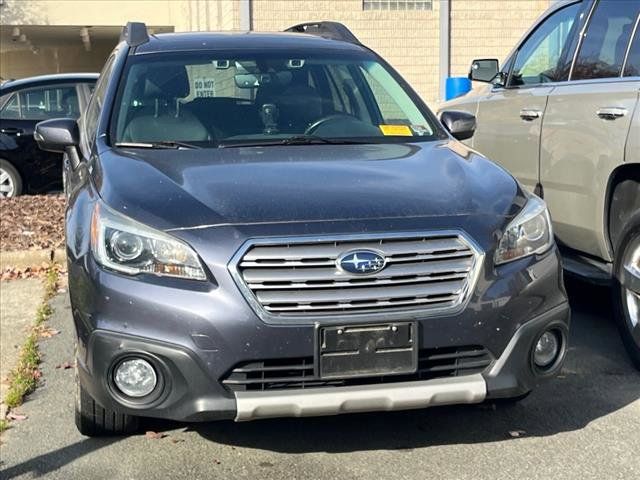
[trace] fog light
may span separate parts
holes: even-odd
[[[143,397],[149,394],[155,389],[157,382],[157,375],[151,364],[146,360],[139,358],[131,358],[123,361],[116,368],[114,374],[114,382],[120,391],[126,395],[132,397]]]
[[[534,361],[537,366],[544,369],[552,365],[557,359],[560,351],[561,343],[558,334],[554,331],[549,330],[542,334],[536,345],[534,353]]]

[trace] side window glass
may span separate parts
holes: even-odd
[[[593,14],[588,26],[573,69],[572,80],[607,78],[620,76],[629,40],[638,15],[640,11],[640,2],[634,1],[600,0]]]
[[[77,91],[75,86],[58,86],[54,87],[39,88],[21,91],[13,97],[3,110],[2,118],[7,118],[31,120],[43,120],[53,118],[65,117],[76,118],[79,116],[79,109]]]
[[[21,119],[19,101],[18,94],[13,94],[9,101],[5,104],[0,114],[0,118],[5,119],[12,120],[16,120]]]
[[[83,128],[87,143],[86,146],[91,149],[95,141],[95,137],[98,121],[104,98],[106,88],[115,57],[111,55],[102,71],[92,94],[83,119],[82,118]]]
[[[543,22],[521,46],[517,53],[509,82],[509,86],[533,85],[564,80],[557,67],[575,21],[582,6],[579,2],[557,11]]]
[[[636,30],[635,36],[630,47],[628,55],[626,61],[624,72],[624,77],[629,77],[640,76],[640,23]],[[640,18],[638,21],[640,22]]]

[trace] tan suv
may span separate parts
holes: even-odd
[[[572,0],[554,4],[525,35],[500,68],[497,59],[474,60],[469,78],[490,84],[443,105],[440,111],[461,110],[477,115],[476,134],[467,141],[469,145],[510,170],[526,188],[544,197],[550,209],[558,242],[564,252],[565,270],[593,281],[612,284],[615,313],[625,343],[636,366],[640,365],[640,1],[600,0]]]

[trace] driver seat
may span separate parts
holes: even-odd
[[[190,92],[188,77],[185,67],[180,65],[152,67],[147,70],[143,90],[143,103],[146,107],[140,110],[140,114],[132,118],[123,132],[123,142],[139,142],[180,141],[189,142],[206,141],[210,139],[210,134],[196,116],[182,106],[181,99],[187,97]]]

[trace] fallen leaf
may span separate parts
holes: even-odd
[[[75,365],[73,363],[67,362],[63,362],[62,364],[56,365],[55,369],[65,369],[63,370],[74,368]]]
[[[58,330],[47,328],[45,329],[44,329],[40,332],[40,336],[44,338],[50,338],[54,336],[59,334],[61,332]]]
[[[186,440],[179,438],[171,438],[171,442],[175,444],[178,443],[184,442]]]
[[[26,415],[15,412],[9,412],[6,416],[6,418],[16,421],[22,421],[27,419],[29,417]]]
[[[145,433],[145,437],[149,439],[161,439],[167,437],[167,434],[160,432],[148,431]]]

